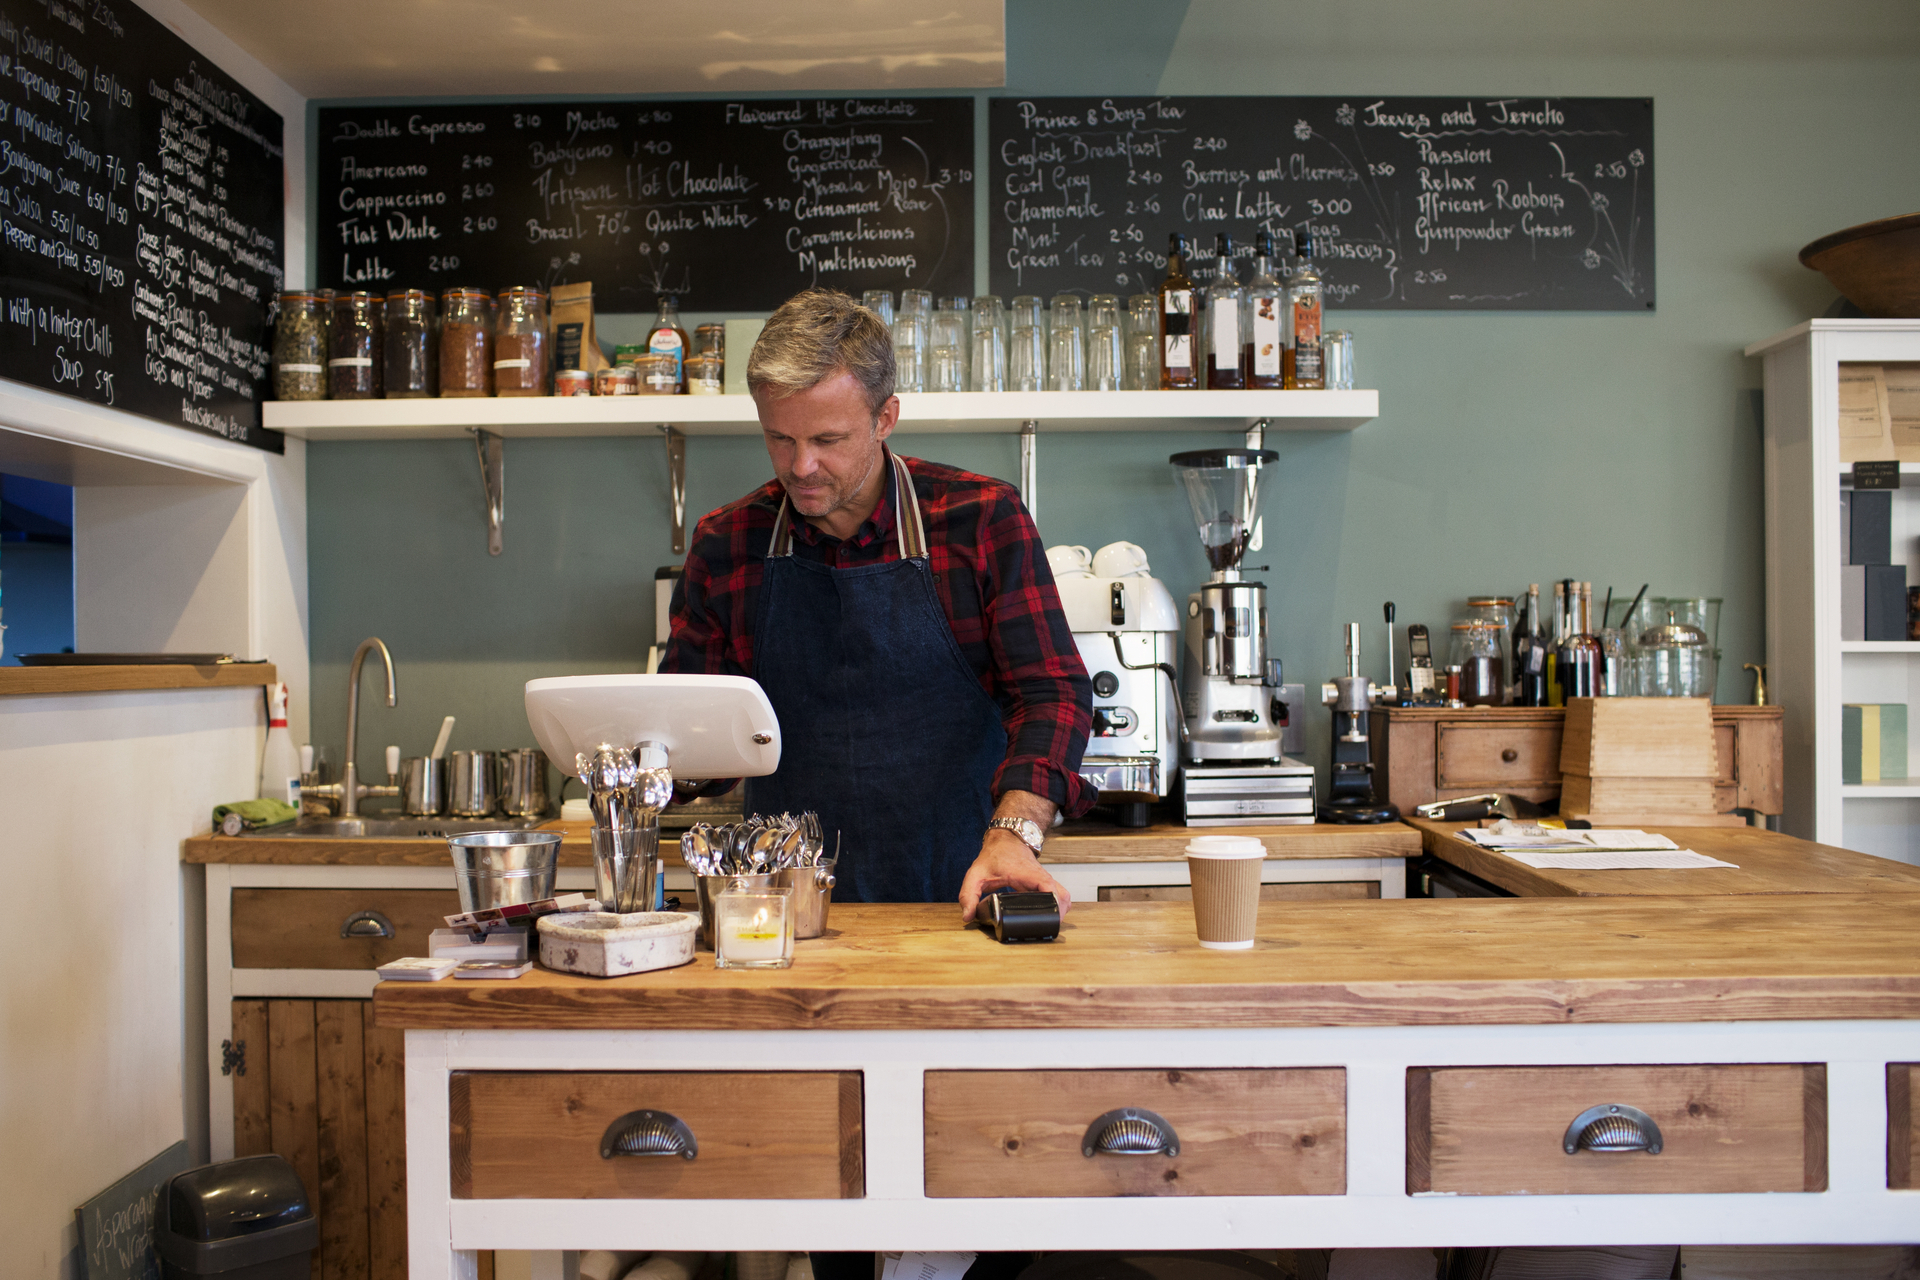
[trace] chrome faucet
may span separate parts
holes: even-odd
[[[337,805],[339,814],[350,816],[358,814],[360,800],[367,798],[398,797],[400,793],[397,775],[398,749],[391,747],[387,751],[388,779],[385,785],[359,783],[356,753],[360,689],[363,664],[369,652],[377,650],[386,669],[386,706],[398,705],[392,657],[382,640],[371,636],[358,646],[353,656],[350,669],[345,758],[342,780],[338,783],[303,787],[303,795],[317,796]]]

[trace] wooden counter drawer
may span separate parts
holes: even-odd
[[[1716,1193],[1825,1191],[1827,1183],[1826,1072],[1824,1064],[1657,1065],[1653,1066],[1416,1068],[1408,1070],[1408,1193],[1470,1194]],[[1589,1108],[1605,1104],[1637,1108],[1655,1121],[1663,1141],[1662,1151],[1564,1152],[1563,1143],[1572,1122]]]
[[[1345,1071],[1339,1068],[1317,1069],[977,1071],[930,1071],[925,1076],[925,1175],[927,1197],[1044,1197],[1175,1195],[1340,1195],[1345,1191]],[[1084,1155],[1083,1144],[1095,1119],[1122,1108],[1141,1108],[1159,1115],[1178,1137],[1179,1155]]]
[[[300,889],[235,887],[231,897],[232,964],[236,968],[369,969],[394,959],[425,954],[430,931],[445,927],[445,917],[460,910],[456,890],[375,889]],[[341,937],[343,927],[360,912],[377,912],[392,928],[392,937]]]
[[[1888,1188],[1908,1190],[1920,1189],[1920,1111],[1916,1111],[1915,1102],[1920,1093],[1920,1063],[1891,1063],[1887,1065],[1888,1143]]]
[[[1562,725],[1443,722],[1436,727],[1435,782],[1440,790],[1463,788],[1493,790],[1559,785]]]
[[[452,1182],[455,1198],[606,1199],[856,1199],[864,1196],[863,1078],[860,1072],[454,1072],[450,1084]],[[640,1110],[670,1114],[691,1132],[697,1155],[601,1156],[603,1140],[621,1118]]]

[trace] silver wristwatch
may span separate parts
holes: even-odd
[[[1037,823],[1030,819],[1018,817],[996,817],[990,820],[988,827],[1009,830],[1031,849],[1036,856],[1041,852],[1045,837],[1043,830]]]

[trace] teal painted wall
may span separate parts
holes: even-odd
[[[1762,505],[1756,405],[1759,370],[1740,347],[1830,308],[1835,292],[1793,256],[1820,233],[1920,207],[1920,7],[1902,0],[1531,3],[1526,0],[1333,0],[1279,4],[1268,0],[1007,0],[1007,94],[1270,93],[1652,96],[1656,101],[1659,308],[1654,315],[1342,313],[1357,340],[1360,381],[1381,391],[1381,417],[1349,435],[1282,435],[1264,506],[1275,643],[1291,678],[1312,684],[1339,671],[1339,624],[1363,621],[1371,673],[1380,674],[1383,600],[1442,635],[1461,598],[1572,576],[1631,593],[1723,595],[1721,701],[1748,697],[1740,663],[1764,659]],[[468,442],[335,443],[312,446],[308,464],[315,741],[342,741],[346,660],[361,637],[380,634],[397,658],[400,707],[363,709],[362,764],[373,765],[384,742],[424,751],[444,714],[460,716],[456,746],[526,744],[520,685],[534,676],[637,668],[652,634],[652,571],[669,562],[664,449],[655,439],[508,442],[504,556],[486,556],[477,465]],[[1042,437],[1038,523],[1048,543],[1136,540],[1177,595],[1202,581],[1206,570],[1165,460],[1175,449],[1237,443],[1237,433]],[[703,512],[759,484],[770,472],[758,440],[697,438],[689,443],[689,508]],[[1003,436],[906,436],[905,451],[1012,479],[1018,445]],[[601,336],[617,340],[644,329],[647,317],[609,317]],[[1312,710],[1313,760],[1325,767],[1326,713]]]

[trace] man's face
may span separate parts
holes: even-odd
[[[842,370],[804,391],[781,397],[762,395],[755,398],[770,459],[794,509],[812,520],[827,517],[856,504],[882,458],[882,441],[890,435],[900,407],[896,397],[883,405],[877,421],[867,406],[863,389],[851,373]]]

